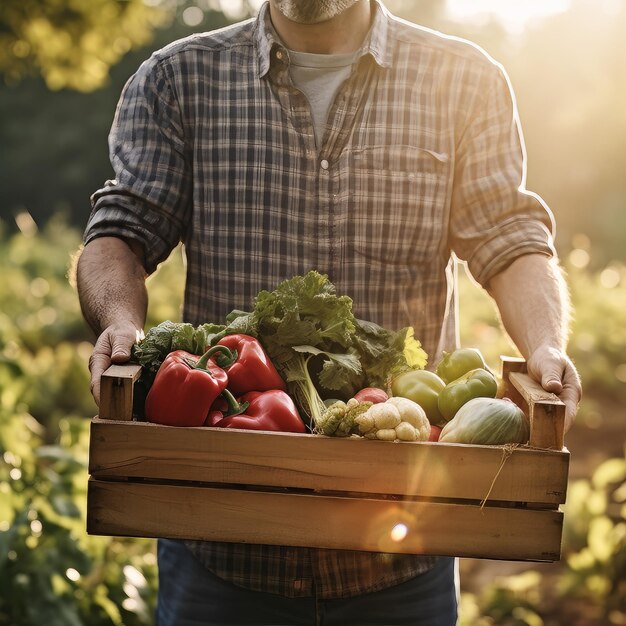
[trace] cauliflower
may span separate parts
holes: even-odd
[[[367,438],[391,441],[427,441],[430,434],[430,424],[422,407],[410,399],[398,397],[393,397],[384,402],[373,405],[354,419],[360,433]]]

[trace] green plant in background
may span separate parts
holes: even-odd
[[[498,580],[489,586],[478,596],[465,593],[461,595],[460,614],[460,626],[492,626],[496,624],[500,626],[544,626],[545,622],[537,611],[541,601],[541,575],[534,571],[528,571],[521,574]]]
[[[151,624],[156,580],[155,559],[152,542],[90,537],[85,534],[85,505],[87,472],[88,428],[85,419],[65,417],[55,421],[55,433],[50,432],[26,411],[28,407],[21,399],[27,379],[19,376],[20,364],[5,358],[0,365],[0,512],[0,625],[25,626],[48,624],[52,626]],[[45,446],[43,437],[54,442]]]
[[[88,419],[98,411],[90,395],[87,363],[94,339],[83,321],[75,294],[68,279],[71,252],[78,249],[80,236],[61,219],[51,220],[41,234],[27,215],[20,216],[21,233],[8,237],[0,233],[0,300],[3,304],[0,314],[0,626],[144,625],[152,623],[156,588],[156,561],[153,541],[86,536],[85,529],[88,438]],[[170,289],[153,294],[156,314],[176,318],[180,280],[168,275],[175,267],[175,259],[163,273]]]
[[[172,13],[143,0],[92,0],[88,2],[58,2],[54,0],[4,0],[0,5],[0,74],[6,82],[15,84],[26,76],[40,72],[50,90],[69,88],[84,92],[101,88],[108,78],[109,68],[118,62],[130,50],[151,40],[154,30],[171,20]]]
[[[626,624],[626,448],[624,457],[608,459],[599,465],[590,479],[577,481],[570,485],[566,507],[564,539],[567,568],[560,582],[561,591],[564,595],[586,598],[602,609],[602,624]]]

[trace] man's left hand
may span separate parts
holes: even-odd
[[[527,362],[529,375],[540,383],[545,390],[556,394],[565,405],[565,433],[570,429],[574,421],[582,394],[581,381],[575,366],[565,352],[550,346],[541,346],[533,352]]]

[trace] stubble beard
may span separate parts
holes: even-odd
[[[335,17],[358,2],[360,0],[275,0],[275,4],[278,9],[288,20],[302,24],[314,24],[326,21]]]

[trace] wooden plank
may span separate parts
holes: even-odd
[[[501,356],[502,375],[501,378],[501,391],[498,396],[509,398],[522,408],[527,416],[529,413],[529,407],[517,389],[510,383],[510,373],[517,372],[527,373],[527,365],[525,359],[519,357]]]
[[[131,420],[132,416],[134,384],[141,374],[141,365],[124,364],[126,365],[112,365],[101,375],[101,384],[99,414],[100,419],[115,420]]]
[[[561,450],[564,445],[564,431],[565,405],[555,394],[545,391],[539,383],[526,374],[512,372],[509,376],[510,383],[520,394],[528,406],[531,426],[530,445],[537,447],[556,450]]]
[[[374,441],[362,438],[343,439],[309,435],[210,428],[167,427],[143,422],[119,422],[94,419],[91,425],[89,472],[98,477],[131,477],[258,485],[369,493],[413,495],[423,497],[482,499],[489,493],[489,501],[506,501],[550,503],[555,507],[565,501],[569,458],[568,451],[542,451],[520,448],[508,456],[494,482],[504,458],[503,447],[422,442],[418,443]]]
[[[508,380],[510,373],[516,372],[527,373],[527,364],[524,358],[503,355],[499,358],[501,359],[502,375],[502,379]]]
[[[349,498],[143,483],[124,483],[91,479],[89,483],[88,532],[92,534],[210,540],[288,545],[357,550],[520,560],[554,561],[559,559],[563,516],[561,512],[448,504]]]

